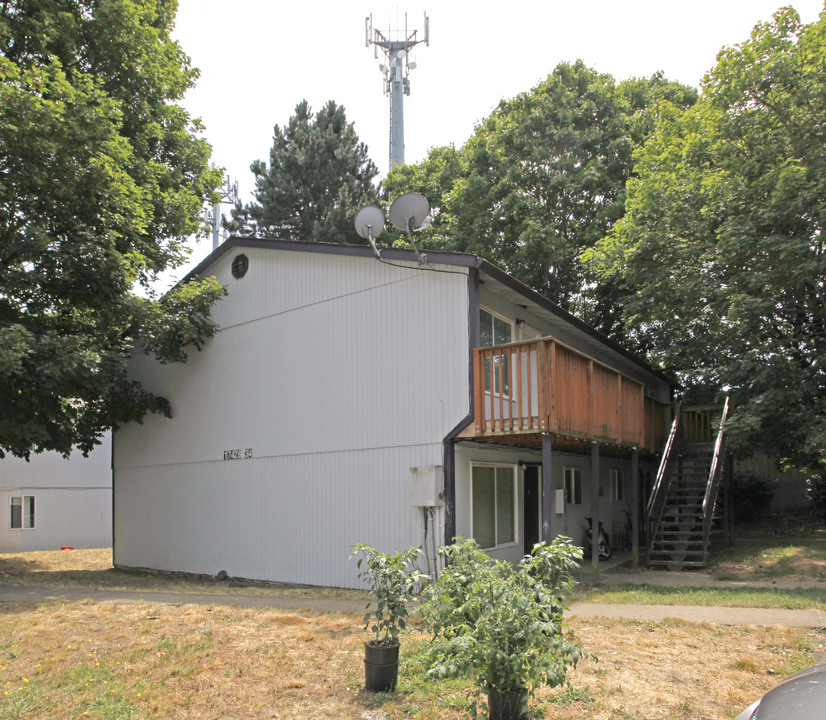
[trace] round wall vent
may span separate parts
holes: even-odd
[[[244,254],[239,254],[233,259],[231,269],[232,274],[236,279],[240,279],[247,273],[249,266],[249,258]]]

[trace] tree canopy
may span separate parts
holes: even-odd
[[[586,258],[600,278],[626,287],[625,319],[651,351],[652,360],[681,374],[689,387],[733,396],[737,410],[729,428],[740,447],[761,447],[794,464],[822,468],[826,446],[826,260],[823,237],[826,208],[826,16],[805,27],[794,10],[786,8],[755,28],[747,42],[720,52],[717,65],[704,79],[700,101],[686,112],[672,108],[661,116],[656,130],[636,156],[636,177],[629,181],[626,214]]]
[[[230,228],[236,233],[277,239],[349,243],[359,239],[353,228],[353,219],[359,208],[376,202],[376,191],[373,182],[379,171],[368,156],[366,146],[360,142],[352,124],[347,122],[344,108],[331,100],[315,115],[305,99],[296,106],[295,113],[283,128],[276,124],[268,164],[258,159],[251,166],[256,188],[253,202],[245,205],[238,204],[234,210]]]
[[[384,184],[385,196],[392,198],[411,189],[427,195],[435,211],[428,244],[479,254],[498,264],[525,283],[609,334],[623,337],[620,314],[614,302],[614,288],[609,281],[598,286],[580,261],[580,253],[603,237],[624,213],[626,182],[632,173],[632,151],[653,130],[661,102],[688,108],[696,99],[696,90],[665,80],[661,75],[618,83],[609,75],[599,73],[580,62],[562,63],[532,90],[500,103],[496,110],[478,125],[473,135],[462,148],[435,148],[421,164],[394,169]]]
[[[199,346],[214,332],[208,308],[224,291],[214,282],[191,283],[156,300],[150,287],[159,272],[181,264],[186,256],[185,238],[199,230],[199,210],[220,182],[220,172],[208,170],[209,145],[197,135],[201,128],[177,103],[198,76],[179,46],[169,38],[177,6],[176,0],[7,0],[0,5],[0,408],[0,456],[7,452],[26,457],[31,451],[55,450],[68,455],[74,445],[88,453],[106,429],[144,416],[146,412],[169,412],[168,403],[127,378],[127,365],[137,341],[163,361],[184,361],[188,344]]]

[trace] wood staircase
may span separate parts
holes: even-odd
[[[675,466],[674,473],[664,505],[661,519],[649,548],[648,566],[664,566],[670,569],[679,569],[685,567],[704,567],[706,562],[703,532],[703,507],[714,450],[713,443],[685,444]]]
[[[714,442],[684,442],[680,410],[678,406],[670,437],[664,451],[655,487],[648,505],[649,548],[647,562],[649,566],[659,566],[674,570],[703,567],[707,564],[709,547],[712,538],[721,528],[721,508],[718,499],[726,445],[723,425],[728,415],[728,402],[726,402]]]

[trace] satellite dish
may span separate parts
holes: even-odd
[[[354,223],[356,230],[360,236],[368,241],[372,247],[377,258],[381,259],[381,255],[375,243],[375,238],[383,231],[385,222],[383,213],[377,206],[366,206],[357,212]]]
[[[385,220],[382,212],[377,206],[368,206],[361,209],[357,214],[355,218],[355,226],[356,230],[361,237],[369,240],[371,235],[374,239],[383,231]]]
[[[408,65],[409,69],[413,70],[417,68],[417,63],[414,61],[412,61],[408,63]]]
[[[391,222],[397,229],[409,232],[418,228],[423,224],[429,213],[430,208],[427,199],[419,193],[410,192],[402,195],[391,204],[389,211],[389,217]]]
[[[422,226],[428,217],[430,208],[427,199],[419,193],[411,192],[401,196],[394,201],[389,210],[390,222],[398,229],[406,232],[409,241],[418,256],[420,265],[425,265],[428,257],[420,252],[413,238],[413,232]]]

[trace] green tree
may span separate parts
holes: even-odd
[[[184,285],[160,300],[151,295],[151,284],[159,272],[182,263],[186,255],[185,237],[197,231],[201,203],[212,195],[221,178],[208,168],[209,146],[196,135],[201,128],[177,103],[198,75],[170,34],[177,5],[173,0],[7,0],[0,5],[0,407],[0,458],[6,452],[26,457],[33,451],[56,450],[67,455],[75,445],[87,453],[106,429],[144,416],[146,412],[169,412],[168,403],[127,378],[127,366],[136,341],[163,361],[184,361],[188,344],[199,346],[214,332],[208,309],[223,290],[213,282]]]
[[[587,258],[602,279],[622,282],[629,290],[625,303],[627,320],[651,348],[651,359],[682,374],[689,386],[731,393],[737,408],[730,427],[736,442],[743,447],[761,447],[792,463],[821,466],[826,452],[826,258],[823,246],[826,186],[826,18],[805,27],[793,9],[778,10],[772,21],[757,25],[747,42],[719,53],[717,66],[704,78],[701,100],[688,111],[663,113],[655,133],[637,155],[637,178],[629,183],[626,215]]]
[[[437,147],[416,173],[405,167],[393,171],[384,186],[389,198],[405,189],[431,190],[442,214],[435,241],[453,249],[476,253],[496,263],[533,288],[609,334],[623,336],[612,288],[608,283],[598,287],[580,262],[580,253],[603,237],[624,212],[626,182],[632,172],[632,151],[653,128],[660,103],[667,100],[685,108],[696,100],[696,90],[667,81],[661,75],[617,84],[611,76],[594,71],[579,61],[559,64],[547,78],[530,91],[500,103],[459,152]]]
[[[249,204],[236,206],[230,226],[236,233],[276,239],[348,243],[359,240],[353,226],[353,219],[359,208],[376,202],[376,191],[372,181],[379,172],[368,156],[366,146],[360,142],[352,124],[347,122],[344,108],[331,100],[315,115],[304,99],[297,106],[286,127],[275,126],[269,165],[259,159],[250,165],[256,182],[255,200]]]

